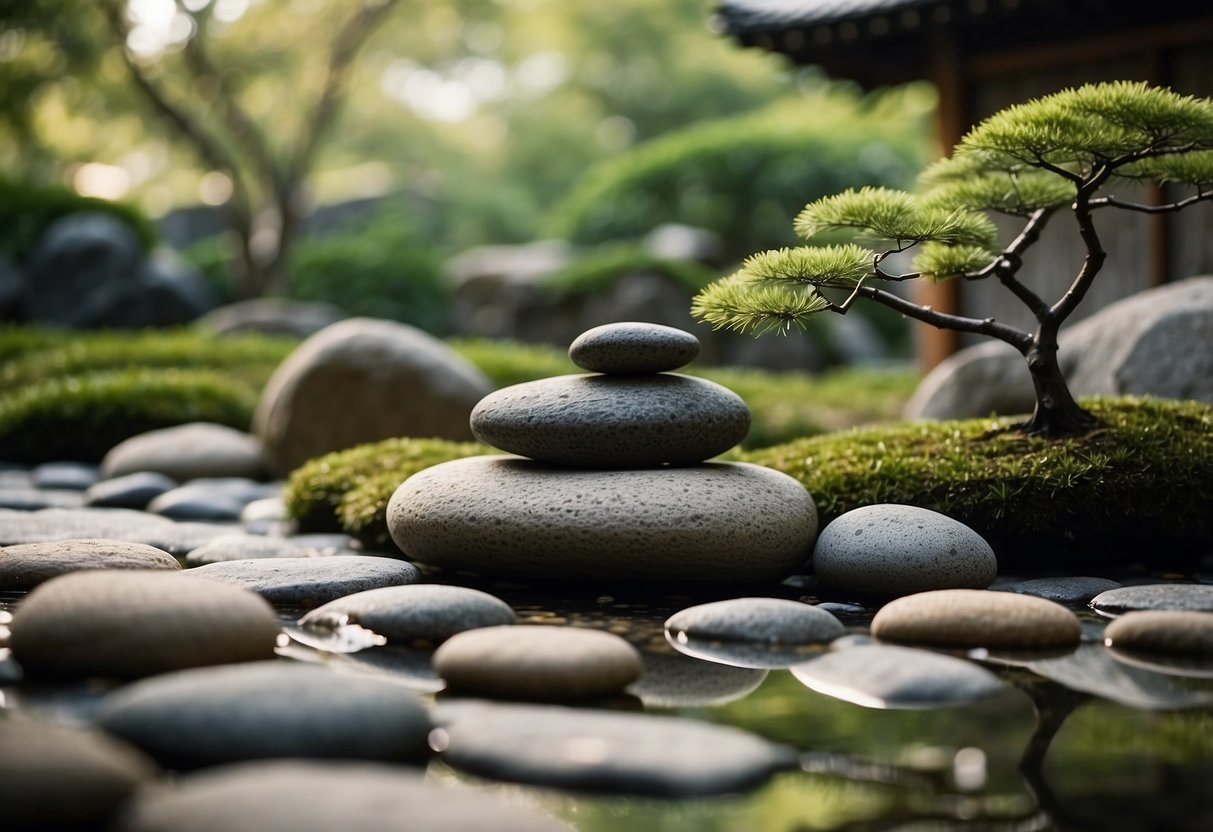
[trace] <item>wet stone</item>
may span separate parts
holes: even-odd
[[[861,644],[830,653],[791,669],[796,678],[814,691],[865,707],[901,709],[930,708],[961,705],[993,695],[1001,689],[1001,682],[994,674],[965,660],[906,647]]]
[[[281,487],[274,483],[266,484],[243,478],[220,478],[216,479],[196,479],[160,495],[151,501],[147,507],[148,512],[178,520],[203,521],[239,521],[246,506],[253,501],[277,495]]]
[[[641,675],[641,662],[638,652],[622,638],[603,631],[557,626],[496,626],[465,631],[450,638],[434,654],[434,666],[451,691],[463,695],[496,697],[508,699],[558,702],[602,698],[617,694]]]
[[[576,365],[591,372],[622,374],[652,373],[675,370],[693,361],[700,352],[700,343],[693,334],[676,328],[651,323],[631,322],[620,322],[595,327],[581,334],[570,345],[569,356]]]
[[[278,757],[307,758],[344,758],[422,763],[428,756],[427,736],[432,726],[425,706],[415,694],[398,685],[376,679],[339,675],[325,668],[284,661],[271,661],[185,670],[156,676],[123,687],[104,698],[97,714],[98,725],[139,748],[168,768],[180,770],[240,761]]]
[[[1111,622],[1105,630],[1106,645],[1119,649],[1207,656],[1213,656],[1213,613],[1204,612],[1169,610],[1128,612]]]
[[[1074,690],[1084,692],[1132,708],[1150,710],[1168,710],[1207,706],[1213,701],[1213,697],[1208,692],[1190,690],[1179,681],[1162,674],[1123,663],[1113,658],[1104,646],[1096,644],[1084,644],[1064,656],[1037,660],[1026,664],[1027,668],[1038,675]]]
[[[214,563],[188,570],[184,575],[224,582],[252,590],[274,605],[313,607],[353,593],[383,587],[414,583],[420,579],[420,571],[410,563],[390,558],[349,555],[338,555],[324,558],[285,558],[251,559]]]
[[[178,483],[173,479],[162,474],[150,472],[139,472],[97,482],[85,492],[85,506],[123,508],[142,510],[154,499],[164,493],[177,487]]]
[[[101,468],[104,477],[112,478],[139,472],[158,472],[181,482],[200,478],[221,478],[232,477],[261,479],[269,474],[260,443],[249,434],[218,424],[198,422],[152,431],[127,439],[110,450],[102,461]]]
[[[1030,579],[995,585],[990,588],[999,591],[1030,595],[1066,605],[1085,605],[1093,598],[1103,592],[1120,586],[1119,582],[1097,577],[1073,576],[1075,577],[1051,577]]]
[[[647,708],[709,707],[738,700],[755,691],[769,675],[767,669],[731,666],[702,660],[677,653],[641,651],[642,673],[640,679],[627,687],[626,692],[640,699]]]
[[[670,617],[665,623],[665,629],[673,637],[776,643],[790,645],[829,642],[845,633],[842,624],[830,613],[800,602],[776,598],[735,598],[687,608]]]
[[[46,830],[72,828],[77,824],[94,823],[108,817],[141,785],[157,778],[161,774],[148,758],[123,742],[99,731],[70,728],[55,724],[11,717],[0,720],[0,770],[0,802],[5,826]]]
[[[199,566],[214,563],[239,560],[288,557],[299,558],[313,556],[311,551],[285,538],[272,537],[239,533],[229,533],[217,537],[190,552],[186,558],[186,565],[191,566]]]
[[[276,613],[265,601],[246,590],[176,572],[107,570],[76,572],[48,580],[25,597],[12,618],[10,644],[14,656],[27,674],[34,676],[77,678],[92,676],[134,678],[183,668],[272,658],[279,629]]]
[[[667,640],[678,652],[697,659],[742,668],[769,669],[787,668],[807,661],[822,653],[823,647],[804,644],[793,645],[771,642],[723,640],[689,637],[684,634],[675,637],[667,632]]]
[[[674,373],[632,376],[574,375],[553,377],[507,387],[485,396],[471,414],[472,431],[479,440],[502,450],[544,462],[582,467],[629,468],[695,464],[729,450],[743,439],[750,426],[750,412],[738,395],[713,382]]]
[[[98,466],[74,462],[50,462],[35,467],[31,472],[32,484],[41,489],[84,491],[100,480],[100,472]]]
[[[271,761],[234,764],[189,774],[167,788],[141,791],[114,827],[114,832],[299,832],[306,830],[357,830],[361,832],[398,832],[403,828],[439,832],[463,832],[476,829],[510,832],[568,832],[568,826],[543,814],[472,788],[445,786],[426,780],[421,774],[401,767],[370,763],[291,761]]]
[[[985,588],[996,578],[997,566],[994,552],[983,538],[965,525],[940,513],[913,506],[890,504],[876,504],[846,512],[827,525],[818,538],[813,556],[814,572],[824,588],[880,596],[894,596],[945,588]]]
[[[123,541],[88,539],[73,540],[17,545],[0,549],[0,590],[28,590],[56,576],[81,570],[114,569],[145,569],[180,570],[180,565],[169,553],[151,546]]]
[[[516,623],[516,615],[507,603],[485,592],[457,586],[415,584],[371,590],[342,597],[308,613],[299,622],[302,627],[332,629],[351,624],[370,630],[392,641],[421,641],[438,644],[461,632],[477,628],[510,625]]]
[[[482,777],[579,791],[673,797],[685,797],[729,794],[760,786],[776,772],[796,767],[795,753],[740,729],[678,718],[549,707],[451,703],[438,709],[440,757],[452,767]]]
[[[981,590],[949,589],[914,594],[895,599],[879,610],[871,622],[871,635],[877,639],[907,643],[966,647],[1011,648],[1060,647],[1076,645],[1081,638],[1081,626],[1077,617],[1063,606],[1034,596]]]
[[[1196,584],[1151,584],[1117,588],[1101,593],[1091,600],[1090,604],[1097,612],[1114,615],[1136,610],[1175,610],[1213,612],[1213,586]]]

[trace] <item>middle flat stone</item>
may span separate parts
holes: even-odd
[[[721,453],[742,441],[750,425],[750,412],[741,398],[727,388],[710,381],[672,373],[631,376],[603,375],[571,375],[554,377],[503,388],[483,398],[471,413],[471,429],[478,439],[497,448],[540,461],[571,466],[601,468],[629,468],[695,464]]]

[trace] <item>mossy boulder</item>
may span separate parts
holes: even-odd
[[[997,553],[1002,571],[1044,563],[1102,564],[1147,558],[1151,563],[1178,561],[1213,549],[1213,408],[1198,403],[1151,399],[1086,399],[1082,402],[1100,419],[1100,426],[1084,436],[1052,440],[1026,436],[1012,428],[1013,418],[911,423],[855,430],[804,439],[743,454],[744,460],[773,467],[800,480],[814,495],[824,524],[850,509],[877,503],[901,503],[932,509],[964,522],[987,539]]]

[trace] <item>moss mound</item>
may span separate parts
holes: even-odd
[[[1027,437],[1009,428],[1014,419],[933,422],[860,429],[804,439],[739,455],[745,460],[775,468],[800,480],[815,496],[824,523],[849,510],[873,503],[907,503],[942,512],[973,527],[993,545],[1003,568],[1042,563],[1106,563],[1131,559],[1176,560],[1194,554],[1208,554],[1213,538],[1213,408],[1194,402],[1120,398],[1083,401],[1103,425],[1085,436],[1056,440]]]
[[[412,474],[445,461],[497,452],[479,443],[460,443],[436,439],[394,438],[329,454],[307,462],[291,474],[283,494],[283,500],[291,517],[297,520],[303,531],[344,531],[372,547],[393,547],[386,525],[386,507],[395,489]]]
[[[135,369],[126,371],[55,378],[26,386],[0,397],[0,458],[6,462],[33,463],[61,460],[98,461],[116,444],[139,433],[195,421],[215,422],[247,431],[256,402],[256,393],[247,386],[232,383],[230,378],[208,371]]]

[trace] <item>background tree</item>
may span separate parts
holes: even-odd
[[[1058,364],[1058,329],[1079,305],[1107,258],[1093,221],[1096,211],[1114,209],[1153,213],[1171,212],[1213,197],[1213,100],[1187,97],[1142,83],[1117,82],[1070,89],[1001,111],[974,128],[956,147],[951,158],[936,163],[920,176],[921,194],[871,188],[848,191],[808,204],[794,221],[795,230],[807,240],[825,231],[844,229],[859,233],[863,241],[884,242],[878,249],[854,244],[779,249],[751,256],[737,273],[707,287],[693,302],[693,315],[720,328],[786,332],[822,310],[845,314],[858,298],[872,300],[932,326],[991,336],[1010,344],[1024,356],[1037,394],[1035,410],[1024,431],[1049,436],[1083,433],[1095,425],[1094,417],[1075,402]],[[919,279],[997,280],[1030,309],[1038,324],[1033,331],[1022,331],[994,320],[943,313],[903,298],[875,284]],[[1056,301],[1048,302],[1018,279],[1023,255],[1054,216],[1068,211],[1085,246],[1085,259],[1072,281]],[[1194,187],[1195,192],[1168,204],[1148,205],[1121,199],[1108,189],[1138,179]],[[1010,244],[999,246],[995,227],[985,213],[994,210],[1026,220]],[[894,275],[881,267],[891,255],[918,247],[912,272]],[[821,290],[840,290],[839,298],[831,299]]]

